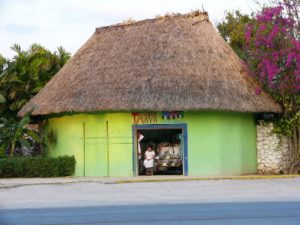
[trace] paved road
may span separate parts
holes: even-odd
[[[0,225],[24,224],[33,225],[37,224],[41,225],[74,224],[133,224],[152,225],[161,224],[185,224],[244,225],[250,224],[261,225],[300,225],[300,179],[279,179],[277,180],[230,180],[208,181],[196,181],[153,183],[114,184],[82,183],[58,185],[35,185],[6,189],[0,188]]]
[[[92,207],[76,208],[55,208],[33,209],[26,209],[2,210],[0,214],[1,225],[59,225],[81,225],[108,224],[112,225],[116,224],[135,225],[159,225],[163,224],[182,225],[182,224],[189,225],[228,225],[296,225],[300,225],[300,202],[259,202],[253,203],[214,203],[192,204],[148,205]]]

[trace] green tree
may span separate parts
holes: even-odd
[[[70,57],[70,54],[64,48],[60,47],[56,51],[52,52],[37,44],[31,45],[28,50],[22,50],[19,45],[15,44],[11,49],[17,54],[10,60],[0,59],[0,115],[6,118],[13,118],[17,119],[17,113],[26,102],[28,101],[41,90],[48,81],[60,70]],[[1,61],[6,66],[1,66]]]
[[[6,59],[0,54],[0,73],[1,75],[3,71],[6,63]]]
[[[245,29],[247,24],[255,21],[252,16],[246,14],[242,14],[240,11],[236,10],[237,11],[229,12],[225,12],[225,19],[221,22],[217,24],[217,28],[222,37],[228,42],[233,49],[239,56],[241,58],[245,60],[247,56],[245,49],[245,37],[244,39],[245,33]]]
[[[0,53],[0,74],[2,74],[5,67],[6,61],[6,60]],[[4,104],[6,101],[5,97],[0,93],[0,104]]]

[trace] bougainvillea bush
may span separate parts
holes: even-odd
[[[263,88],[269,92],[283,107],[283,113],[276,125],[276,131],[286,136],[290,137],[292,149],[295,154],[295,158],[299,158],[299,133],[300,101],[300,42],[297,36],[299,29],[299,24],[298,17],[291,13],[297,7],[298,1],[285,1],[278,2],[272,7],[263,8],[260,12],[256,14],[255,22],[247,25],[245,33],[246,46],[248,57],[248,64],[250,72],[259,82]],[[258,95],[260,90],[256,90]]]

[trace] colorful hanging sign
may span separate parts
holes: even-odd
[[[183,111],[165,111],[163,112],[162,113],[162,119],[166,120],[167,119],[180,119],[184,117],[184,115]]]

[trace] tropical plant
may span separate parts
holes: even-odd
[[[15,44],[11,49],[15,52],[15,56],[11,59],[6,59],[0,54],[0,155],[4,156],[7,150],[10,156],[14,156],[16,148],[20,149],[21,146],[30,147],[34,144],[41,142],[41,138],[37,132],[27,127],[30,121],[29,115],[28,115],[21,119],[16,116],[18,112],[24,104],[40,91],[49,80],[60,70],[70,57],[70,54],[63,47],[58,47],[56,51],[52,52],[48,50],[40,45],[36,44],[31,45],[28,50],[23,50],[19,45]]]
[[[41,143],[42,141],[41,137],[39,136],[38,132],[28,128],[28,125],[30,121],[29,113],[19,121],[15,121],[15,120],[11,118],[9,119],[3,118],[5,117],[0,118],[0,125],[1,123],[0,132],[0,153],[1,151],[3,156],[4,155],[6,150],[9,150],[9,155],[10,157],[14,156],[15,150],[17,145],[21,145],[26,147],[29,148],[33,146],[33,142]]]

